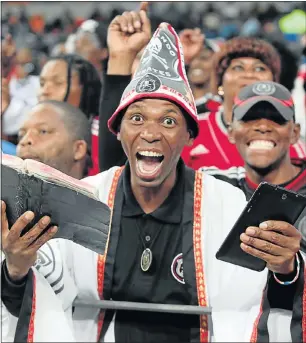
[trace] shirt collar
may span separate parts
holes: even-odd
[[[181,222],[183,210],[184,192],[184,183],[185,167],[184,162],[180,160],[178,164],[177,171],[177,179],[175,185],[166,199],[162,205],[150,214],[154,218],[160,221],[167,223],[177,224]],[[144,212],[136,200],[131,188],[130,179],[130,168],[128,162],[124,168],[123,175],[123,181],[124,203],[122,211],[122,215],[126,217],[130,217],[139,216],[144,214]]]

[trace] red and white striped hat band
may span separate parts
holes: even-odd
[[[120,103],[118,107],[108,122],[108,128],[116,135],[120,122],[122,111],[128,107],[131,103],[144,98],[162,98],[174,102],[186,112],[192,119],[198,128],[197,112],[195,102],[186,76],[182,46],[177,34],[171,25],[167,23],[161,23],[145,49],[137,69],[133,78],[123,93]]]

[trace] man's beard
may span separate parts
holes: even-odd
[[[269,165],[265,167],[259,167],[246,163],[249,167],[262,177],[264,177],[273,171],[278,169],[282,163],[286,156],[286,151],[284,154],[279,157],[276,161]]]

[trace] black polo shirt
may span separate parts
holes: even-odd
[[[186,305],[191,303],[191,299],[186,289],[183,277],[181,220],[183,211],[184,189],[183,165],[181,164],[178,171],[176,184],[163,204],[151,214],[145,214],[137,202],[131,190],[129,167],[125,168],[123,176],[123,186],[124,198],[118,245],[115,261],[112,292],[112,299],[124,301],[171,304],[182,304]],[[199,317],[190,315],[129,311],[116,311],[115,334],[116,341],[123,342],[190,342],[190,327],[199,327]],[[144,247],[140,233],[146,246],[150,248],[153,254],[153,263],[148,272],[142,272],[140,264],[141,258]]]

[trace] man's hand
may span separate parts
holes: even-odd
[[[142,2],[140,8],[139,12],[133,11],[129,12],[125,12],[121,15],[115,17],[109,26],[107,39],[109,54],[108,74],[131,74],[131,68],[134,60],[137,55],[148,43],[151,37],[151,26],[150,21],[147,16],[148,2]]]
[[[198,55],[203,47],[204,42],[205,38],[204,34],[202,34],[200,28],[195,28],[197,29],[186,29],[180,32],[179,36],[183,49],[185,64],[188,65],[192,60],[194,58]]]
[[[10,103],[9,85],[7,79],[3,78],[2,79],[2,84],[1,91],[2,89],[1,100],[1,114],[3,114],[6,110]]]
[[[293,272],[295,268],[295,255],[300,249],[300,244],[302,237],[300,232],[294,227],[288,223],[281,221],[266,221],[258,227],[248,227],[245,232],[240,237],[242,242],[241,245],[242,250],[249,254],[259,258],[267,262],[267,268],[273,272],[281,274],[289,274]]]
[[[18,218],[10,230],[9,229],[6,213],[6,204],[1,200],[1,217],[2,239],[2,250],[6,257],[6,264],[9,275],[12,280],[19,280],[28,274],[29,270],[35,263],[37,250],[54,236],[57,231],[57,227],[50,227],[42,236],[38,238],[42,231],[47,227],[50,222],[50,217],[45,216],[24,235],[20,238],[21,231],[34,219],[34,213],[30,211],[26,212]]]

